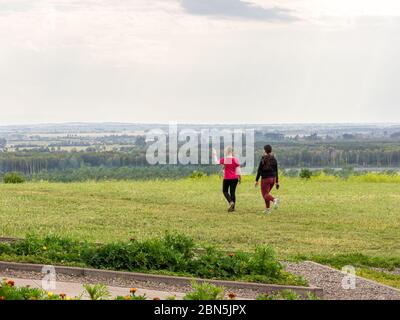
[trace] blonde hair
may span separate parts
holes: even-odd
[[[224,151],[225,157],[229,156],[233,156],[234,153],[233,148],[232,146],[227,146]]]

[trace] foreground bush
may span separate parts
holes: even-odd
[[[183,235],[177,234],[166,234],[163,238],[140,241],[134,240],[127,242],[119,242],[102,245],[98,245],[66,239],[55,236],[40,238],[31,235],[22,240],[9,244],[0,244],[0,257],[10,260],[51,264],[63,264],[113,270],[144,272],[154,272],[168,274],[192,276],[202,278],[228,280],[240,280],[276,284],[307,285],[303,278],[285,272],[282,266],[276,258],[273,250],[267,246],[258,246],[254,253],[237,252],[228,254],[211,247],[199,253],[193,240]]]
[[[0,301],[3,300],[81,300],[84,294],[88,295],[90,300],[111,300],[111,295],[106,285],[100,284],[91,285],[85,284],[84,287],[84,292],[75,297],[70,297],[63,293],[57,294],[43,290],[39,288],[32,288],[28,286],[22,287],[17,287],[13,280],[3,279],[0,283]],[[115,300],[146,300],[146,296],[136,296],[136,289],[131,289],[130,294],[124,297],[116,297]]]
[[[72,300],[64,294],[56,295],[50,292],[47,292],[41,289],[35,288],[30,288],[29,286],[25,287],[16,287],[13,280],[3,279],[0,284],[0,300]]]
[[[20,174],[16,172],[11,172],[6,174],[5,174],[3,178],[3,182],[7,184],[18,184],[23,183],[25,182],[25,178]]]
[[[223,287],[219,287],[212,284],[206,283],[199,284],[195,282],[192,285],[193,291],[185,295],[183,299],[186,300],[223,300],[224,298],[224,289]]]
[[[295,292],[291,290],[284,290],[278,293],[268,294],[262,294],[257,297],[256,300],[302,300],[305,298],[303,298]],[[308,293],[305,299],[305,300],[321,300],[316,295],[312,293]]]

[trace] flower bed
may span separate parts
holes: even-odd
[[[0,301],[9,300],[81,300],[84,294],[88,296],[90,300],[148,300],[148,298],[145,294],[141,295],[137,295],[137,288],[131,288],[126,296],[119,296],[112,298],[108,289],[105,285],[100,284],[90,285],[84,285],[84,292],[77,296],[71,297],[63,293],[57,294],[37,288],[32,288],[28,286],[22,287],[17,287],[12,279],[3,279],[0,283]],[[194,281],[192,285],[193,290],[184,296],[182,300],[224,300],[226,295],[228,300],[236,300],[236,293],[230,292],[225,295],[224,288],[210,284],[204,283],[199,284]],[[287,290],[277,294],[262,294],[257,297],[257,300],[298,300],[302,298],[293,291]],[[308,300],[319,300],[315,295],[310,294],[305,298]],[[165,300],[175,300],[175,296],[171,296]],[[156,297],[152,300],[161,300]]]

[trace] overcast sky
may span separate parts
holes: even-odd
[[[0,124],[87,121],[149,122],[224,123],[362,122],[400,122],[400,1],[394,0],[120,0],[0,0]]]

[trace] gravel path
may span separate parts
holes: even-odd
[[[310,285],[322,288],[324,291],[324,299],[333,300],[400,300],[400,291],[393,288],[358,277],[356,278],[355,285],[355,289],[347,289],[342,288],[342,281],[345,275],[341,271],[312,262],[293,263],[285,262],[286,270],[292,273],[300,275],[306,278]]]
[[[396,268],[392,270],[381,268],[370,268],[375,271],[382,272],[389,274],[396,275],[400,275],[400,268]]]

